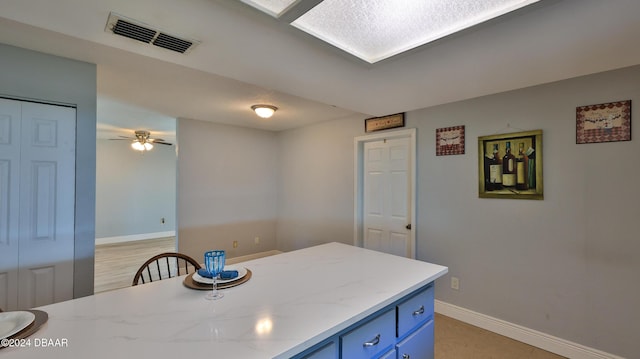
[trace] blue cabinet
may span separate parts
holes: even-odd
[[[401,338],[433,318],[434,308],[434,289],[432,285],[424,290],[420,291],[406,300],[400,303],[397,307],[398,316],[397,320],[398,329],[397,336]]]
[[[395,308],[388,310],[383,314],[371,321],[356,328],[340,337],[341,347],[341,358],[357,359],[361,359],[375,358],[394,346],[396,341],[395,324],[396,323]]]
[[[430,320],[424,325],[415,331],[409,334],[405,339],[398,343],[396,347],[397,351],[397,359],[430,359],[434,358],[434,321]]]
[[[304,356],[303,359],[335,359],[337,354],[336,344],[334,341],[325,345],[320,348],[315,350],[307,355]]]
[[[293,357],[297,359],[434,359],[434,287],[431,283],[426,286],[412,293],[344,330],[332,336],[315,346]]]
[[[396,359],[396,350],[394,349],[392,349],[381,357],[378,359]]]

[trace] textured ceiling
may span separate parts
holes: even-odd
[[[277,17],[290,6],[297,2],[294,0],[241,0],[241,1],[269,14],[269,15]]]
[[[538,0],[460,0],[456,1],[444,0],[405,0],[401,4],[384,0],[325,0],[294,21],[292,25],[317,37],[370,63],[374,63],[425,44],[514,10]]]

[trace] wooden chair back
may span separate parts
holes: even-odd
[[[197,271],[201,266],[196,260],[191,257],[181,253],[167,252],[155,256],[146,261],[139,269],[135,275],[132,284],[132,286],[160,280],[182,275]]]

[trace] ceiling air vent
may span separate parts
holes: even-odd
[[[112,33],[119,35],[143,42],[149,43],[153,40],[157,33],[156,31],[125,21],[121,19],[118,19],[112,29]]]
[[[193,42],[162,33],[159,33],[157,37],[153,40],[153,44],[157,46],[181,53],[185,53],[192,45],[193,47]]]
[[[109,32],[135,40],[184,54],[192,50],[200,42],[193,40],[187,39],[173,35],[169,35],[141,22],[127,18],[123,16],[114,13],[110,13],[105,31]]]

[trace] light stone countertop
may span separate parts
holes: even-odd
[[[49,322],[32,336],[32,347],[1,349],[0,355],[3,359],[24,358],[94,358],[98,359],[203,357],[228,358],[289,358],[372,314],[404,296],[444,275],[448,269],[442,266],[373,251],[338,243],[330,243],[241,263],[253,272],[251,279],[242,285],[224,290],[224,298],[214,301],[204,300],[206,292],[185,288],[182,277],[146,284],[37,308],[49,313]],[[67,340],[67,347],[34,347],[35,338]]]

